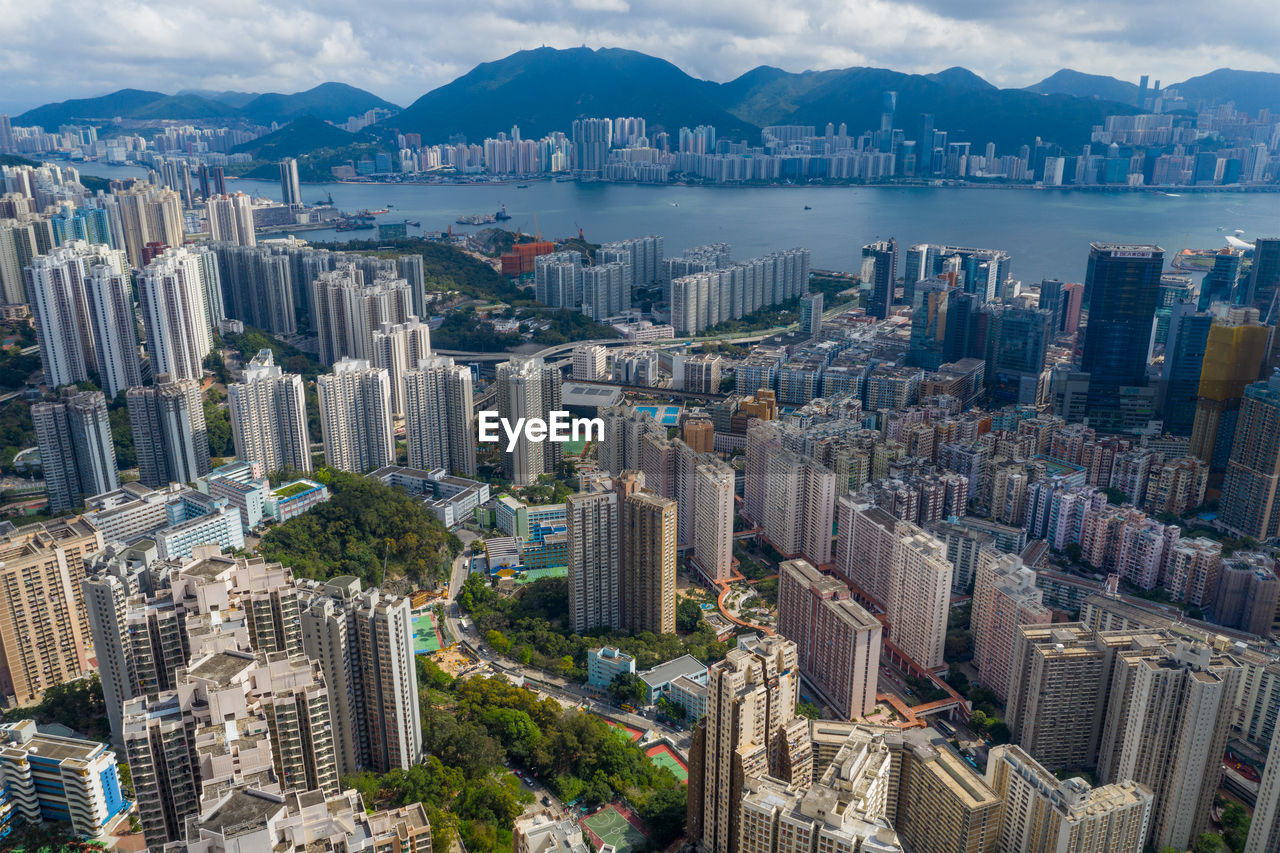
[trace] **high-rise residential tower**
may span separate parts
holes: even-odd
[[[539,358],[514,357],[511,361],[500,364],[496,370],[499,415],[513,425],[521,418],[539,418],[548,421],[551,412],[560,410],[562,377],[559,368],[547,365]],[[557,442],[532,442],[522,431],[513,450],[507,451],[504,442],[502,453],[503,475],[515,485],[532,485],[542,473],[554,473],[559,466],[561,449]]]
[[[405,425],[409,467],[428,470],[439,468],[464,476],[475,476],[477,440],[473,406],[472,373],[470,368],[454,364],[453,359],[445,356],[428,356],[404,373]]]
[[[405,416],[404,381],[405,373],[431,355],[430,328],[412,315],[405,323],[383,323],[372,335],[373,354],[371,359],[373,366],[387,370],[391,385],[393,414],[398,417]]]
[[[206,208],[212,241],[228,241],[244,246],[255,246],[256,240],[251,197],[243,193],[237,192],[230,195],[216,195],[206,201]]]
[[[265,472],[274,472],[284,469],[307,472],[312,469],[308,423],[302,379],[299,375],[284,373],[275,363],[271,349],[262,349],[246,366],[241,382],[229,385],[227,389],[230,419],[237,458],[243,461],[262,465]]]
[[[568,533],[568,574],[570,623],[573,631],[580,634],[595,628],[605,627],[618,628],[622,627],[619,545],[620,520],[618,494],[609,490],[570,495],[565,504]]]
[[[620,534],[619,539],[619,588],[622,627],[634,633],[648,631],[658,634],[675,632],[677,544],[677,502],[643,489],[643,475],[636,472],[624,472],[619,478],[625,485],[619,487]]]
[[[78,506],[83,498],[114,490],[119,484],[115,453],[105,397],[100,391],[65,394],[55,402],[41,402],[31,405],[31,417],[40,453],[50,512],[58,512]]]
[[[220,288],[215,255],[207,249],[168,249],[144,268],[138,276],[138,295],[146,332],[146,348],[154,375],[165,374],[176,380],[199,379],[203,377],[203,360],[212,350],[212,325],[207,306],[207,290]]]
[[[54,388],[87,380],[90,372],[98,369],[94,329],[87,294],[90,271],[94,266],[103,266],[112,274],[125,275],[127,271],[122,253],[105,246],[76,241],[31,259],[25,269],[26,299],[29,303],[36,332],[46,384]]]
[[[193,379],[173,380],[163,374],[156,377],[156,386],[130,388],[126,393],[129,418],[135,446],[140,480],[144,485],[159,489],[173,482],[190,483],[212,470],[210,452],[199,381]]]
[[[326,364],[332,364],[343,358],[363,359],[373,362],[375,357],[373,334],[387,324],[395,325],[406,323],[413,314],[413,302],[411,289],[407,281],[380,270],[370,282],[365,270],[352,263],[346,263],[330,271],[320,273],[311,284],[312,325],[318,335],[320,358]]]
[[[344,359],[335,364],[332,373],[316,377],[326,464],[339,470],[363,473],[394,463],[396,457],[392,418],[390,381],[386,370],[372,367],[366,360]]]
[[[1222,493],[1219,520],[1224,527],[1238,535],[1264,540],[1280,535],[1280,371],[1267,381],[1254,383],[1245,390],[1236,428]]]
[[[108,398],[113,399],[127,388],[142,384],[141,363],[138,346],[136,319],[133,306],[133,288],[128,274],[116,271],[104,264],[94,264],[90,269],[85,285],[89,316],[92,327],[97,366],[102,387]]]
[[[90,631],[81,590],[85,559],[103,548],[102,534],[79,516],[19,527],[0,537],[0,697],[21,706],[39,699],[47,689],[89,673]]]
[[[801,673],[816,689],[828,705],[842,718],[853,719],[870,713],[875,709],[882,630],[880,622],[853,600],[847,585],[835,577],[823,574],[803,559],[781,563],[779,574],[778,601],[778,629],[780,634],[796,644]]]

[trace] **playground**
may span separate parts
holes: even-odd
[[[656,766],[670,770],[677,779],[684,784],[688,783],[688,767],[667,744],[662,743],[650,747],[646,750],[646,754],[651,762]]]
[[[640,827],[640,822],[628,809],[625,815],[618,804],[608,804],[591,816],[582,819],[581,824],[589,835],[596,849],[602,849],[605,844],[614,846],[618,853],[629,853],[633,850],[643,849],[647,842],[647,837]]]
[[[440,630],[435,621],[435,616],[433,611],[421,611],[414,614],[413,619],[413,628],[414,650],[415,654],[428,654],[438,651],[444,644]]]

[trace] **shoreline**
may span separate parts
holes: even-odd
[[[508,187],[513,185],[551,183],[669,188],[728,189],[828,190],[833,189],[886,189],[915,190],[921,189],[994,190],[1083,193],[1124,194],[1144,193],[1169,197],[1211,194],[1280,194],[1280,184],[1197,186],[1175,185],[1124,186],[1116,185],[1072,185],[1050,186],[1028,183],[971,182],[948,179],[933,181],[893,181],[862,183],[756,183],[742,182],[708,183],[681,181],[658,183],[592,180],[557,181],[558,175],[503,178],[494,180],[458,181],[414,180],[362,180],[340,179],[321,181],[304,180],[299,183],[309,186],[351,186],[474,187]],[[228,181],[255,181],[273,183],[268,179],[226,175]],[[87,176],[110,180],[87,172],[88,164],[71,162]],[[146,170],[151,167],[136,163],[110,165]]]

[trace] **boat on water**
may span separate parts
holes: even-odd
[[[804,205],[803,209],[807,211],[812,209],[811,206],[807,205]]]
[[[495,221],[505,221],[511,219],[511,216],[506,211],[504,204],[494,215]]]
[[[529,188],[530,184],[518,184],[516,189],[524,189]]]
[[[406,224],[415,227],[420,227],[422,222],[414,220],[406,220]]]

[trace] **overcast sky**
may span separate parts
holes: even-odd
[[[293,92],[330,80],[351,83],[402,105],[484,62],[539,45],[631,48],[666,58],[695,76],[724,82],[762,63],[794,71],[865,65],[922,73],[962,64],[1000,86],[1025,87],[1064,66],[1136,81],[1141,73],[1168,84],[1220,67],[1280,72],[1280,6],[1266,0],[1216,0],[1211,7],[1195,0],[1085,0],[1045,4],[997,0],[922,0],[906,3],[883,0],[733,0],[491,0],[479,3],[432,0],[307,0],[207,0],[198,4],[169,0],[50,0],[0,0],[0,108],[13,112],[50,101],[103,94],[126,86],[171,92],[187,88]]]

